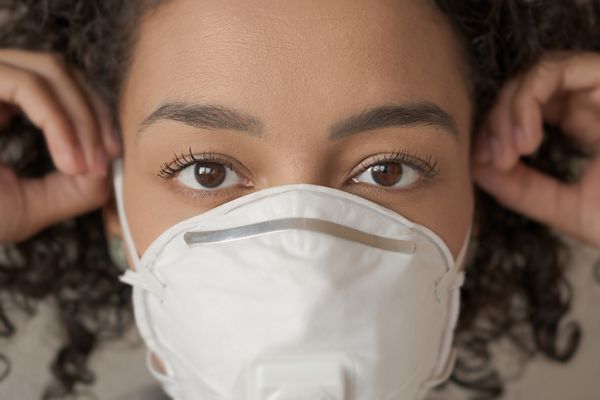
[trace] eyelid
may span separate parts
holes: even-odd
[[[430,179],[434,178],[439,172],[437,160],[434,160],[432,156],[428,155],[424,158],[419,156],[417,152],[413,152],[403,149],[398,149],[388,153],[378,153],[370,156],[364,159],[355,170],[350,173],[350,179],[364,172],[375,165],[387,162],[394,162],[407,165],[422,174],[425,178]]]
[[[238,163],[231,161],[230,157],[210,150],[198,153],[193,153],[191,146],[186,153],[174,154],[174,158],[173,160],[162,165],[159,171],[158,176],[162,178],[169,179],[174,177],[182,170],[199,162],[212,162],[224,165],[227,168],[231,170],[239,176],[252,180],[250,171]]]

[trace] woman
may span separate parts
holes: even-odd
[[[546,2],[433,2],[339,1],[307,5],[257,1],[199,2],[181,0],[166,2],[16,2],[13,21],[4,28],[3,47],[53,50],[66,56],[67,65],[81,69],[81,75],[70,75],[56,57],[12,49],[2,50],[5,104],[16,103],[45,136],[23,134],[32,125],[24,118],[13,119],[4,146],[19,144],[23,152],[12,165],[22,175],[45,176],[42,180],[26,181],[3,168],[1,243],[19,243],[8,248],[2,288],[28,300],[55,296],[67,329],[65,346],[56,359],[55,372],[67,391],[90,378],[84,364],[101,333],[122,329],[109,317],[127,310],[127,291],[116,283],[119,272],[109,261],[98,212],[76,218],[75,223],[55,224],[64,219],[103,207],[109,238],[120,237],[123,227],[109,201],[108,166],[124,147],[124,209],[135,247],[129,259],[141,256],[162,233],[176,224],[259,190],[300,183],[336,188],[378,204],[436,233],[457,260],[474,219],[478,244],[467,268],[457,339],[461,353],[452,380],[491,396],[500,395],[502,385],[490,362],[473,372],[472,360],[486,360],[489,344],[501,337],[509,337],[526,352],[538,350],[553,360],[568,360],[576,349],[580,331],[567,331],[567,347],[558,346],[563,334],[559,326],[571,300],[563,297],[563,246],[542,222],[597,245],[600,241],[597,200],[598,162],[594,157],[576,189],[551,179],[573,180],[572,161],[587,155],[559,132],[572,133],[591,149],[597,142],[597,56],[599,4],[590,1],[575,7]],[[472,171],[479,186],[492,195],[473,192]],[[3,312],[7,334],[11,334],[10,318]],[[3,114],[8,121],[15,110],[6,106]],[[589,52],[543,53],[568,49]],[[551,124],[543,136],[542,119]],[[166,361],[154,356],[158,370]],[[566,33],[555,32],[558,20]],[[119,128],[111,128],[111,115]],[[522,332],[523,322],[531,332]]]

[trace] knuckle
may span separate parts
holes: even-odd
[[[19,90],[23,90],[31,92],[39,92],[46,89],[46,84],[42,77],[36,74],[23,71],[19,71],[17,74],[18,88]]]
[[[549,75],[553,75],[559,73],[565,69],[574,58],[577,55],[569,51],[554,51],[541,58],[537,65],[533,67],[529,77],[543,79]]]
[[[49,52],[45,54],[45,59],[46,65],[50,68],[55,71],[63,71],[67,69],[67,63],[65,58],[63,54],[58,52]]]
[[[68,76],[68,72],[69,68],[65,59],[63,55],[59,53],[55,52],[46,52],[39,55],[39,63],[43,70],[42,74],[48,78],[46,79],[61,81],[63,76]]]
[[[576,52],[578,53],[573,53],[573,55],[564,61],[564,69],[571,69],[576,67],[580,65],[586,65],[589,63],[590,65],[598,63],[600,67],[600,55],[595,53],[587,52]]]

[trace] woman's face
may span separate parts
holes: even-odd
[[[124,87],[119,111],[125,146],[125,208],[140,255],[167,227],[245,194],[278,185],[304,183],[328,186],[367,198],[435,231],[457,256],[473,215],[469,138],[471,110],[465,64],[458,40],[444,16],[422,0],[313,0],[295,1],[261,0],[172,0],[147,13],[140,23],[138,39]]]

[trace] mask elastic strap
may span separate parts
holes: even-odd
[[[174,399],[178,399],[180,396],[177,384],[174,378],[170,375],[160,372],[152,359],[152,351],[147,349],[146,354],[146,364],[148,369],[155,379],[159,381],[163,390],[170,398]]]
[[[130,230],[125,211],[123,196],[123,172],[122,159],[114,160],[113,169],[113,181],[119,220],[128,252],[134,264],[136,271],[128,270],[120,277],[121,281],[148,291],[156,295],[162,301],[164,295],[165,287],[158,279],[141,261],[138,255]]]
[[[460,270],[467,254],[471,236],[472,225],[469,226],[466,237],[452,267],[440,280],[436,285],[435,289],[438,300],[441,301],[445,295],[452,291],[451,295],[449,315],[450,324],[447,328],[448,332],[453,332],[456,325],[459,310],[458,305],[460,298],[460,294],[456,290],[464,283],[464,270]],[[432,378],[425,383],[425,387],[430,388],[438,385],[446,380],[451,374],[454,368],[456,356],[455,350],[451,348],[451,335],[447,334],[443,340],[440,354],[445,355],[444,364],[439,366],[434,370]]]
[[[440,302],[443,296],[447,291],[461,287],[464,282],[464,270],[460,269],[466,257],[471,238],[472,226],[470,224],[464,241],[461,249],[455,261],[453,266],[440,280],[436,285],[436,295]]]
[[[444,382],[448,380],[454,369],[456,361],[456,353],[455,349],[450,349],[448,356],[442,370],[441,370],[439,374],[425,383],[424,386],[429,389],[439,385]]]

